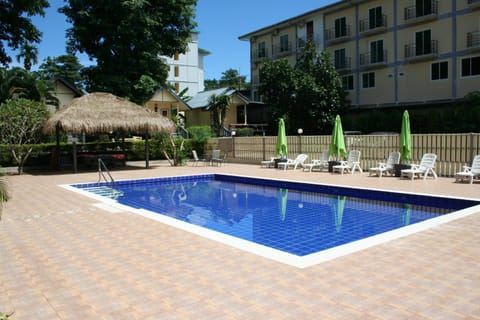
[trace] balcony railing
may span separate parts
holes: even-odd
[[[326,41],[331,43],[336,42],[345,41],[346,39],[347,41],[350,36],[350,25],[346,25],[344,32],[339,32],[341,31],[334,29],[336,28],[327,29],[325,32]]]
[[[273,48],[273,57],[276,58],[293,54],[292,45],[291,41],[290,43],[289,41],[288,44],[280,45],[275,45]]]
[[[382,15],[382,17],[380,21],[371,21],[371,20],[367,18],[367,19],[360,20],[359,25],[359,29],[360,33],[364,34],[371,33],[382,32],[386,30],[387,24],[387,17],[386,15]]]
[[[476,7],[480,7],[480,0],[468,0],[468,4],[471,6]]]
[[[433,40],[428,43],[420,46],[413,44],[405,45],[405,59],[410,60],[424,60],[431,59],[437,56],[438,52],[438,40]]]
[[[364,67],[370,67],[383,66],[387,64],[388,55],[387,54],[387,50],[382,50],[382,52],[376,53],[369,52],[367,53],[360,54],[360,65]]]
[[[253,53],[252,58],[253,62],[256,62],[261,61],[265,59],[269,58],[269,53],[267,48],[263,49],[265,50],[254,50]]]
[[[318,35],[314,35],[313,37],[308,39],[305,37],[299,37],[297,40],[297,48],[302,48],[306,45],[307,41],[311,41],[317,46],[322,44],[322,40],[320,36]]]
[[[406,22],[414,22],[425,21],[437,18],[438,12],[438,1],[434,0],[436,1],[432,1],[430,6],[425,6],[421,7],[417,6],[411,6],[404,9],[404,18]]]
[[[342,59],[335,59],[334,64],[335,67],[337,71],[343,71],[350,70],[351,68],[351,59],[350,57],[346,57]]]
[[[467,33],[467,48],[472,49],[480,49],[480,32],[478,31],[474,32],[471,32]]]

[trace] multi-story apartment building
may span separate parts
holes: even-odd
[[[176,54],[172,57],[162,57],[162,58],[169,68],[168,76],[166,81],[174,86],[176,93],[178,93],[188,87],[187,96],[193,96],[205,89],[204,84],[204,57],[210,53],[203,49],[199,48],[198,41],[198,33],[192,33],[191,38],[189,42],[187,51],[183,54]]]
[[[360,108],[403,106],[438,105],[460,100],[470,92],[480,90],[480,0],[349,0],[337,2],[247,34],[238,38],[251,42],[251,69],[252,99],[259,100],[258,87],[260,83],[259,72],[260,63],[264,59],[274,59],[286,57],[293,65],[306,40],[312,40],[316,45],[318,50],[326,50],[330,52],[335,66],[342,78],[343,84],[353,107]]]

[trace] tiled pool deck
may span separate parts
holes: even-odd
[[[480,319],[480,212],[418,233],[310,267],[299,269],[236,249],[128,212],[112,212],[95,205],[98,201],[66,190],[57,185],[96,181],[98,174],[92,172],[75,174],[40,173],[9,177],[14,198],[5,206],[0,228],[0,311],[16,311],[12,319],[280,319]],[[480,198],[480,184],[456,184],[452,178],[444,178],[412,181],[386,177],[380,179],[363,174],[348,175],[268,169],[253,165],[228,164],[218,167],[172,167],[164,163],[156,163],[151,168],[113,171],[115,179],[126,179],[217,172],[413,192]]]

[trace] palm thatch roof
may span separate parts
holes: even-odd
[[[89,134],[122,131],[139,133],[166,132],[173,132],[175,128],[173,121],[157,113],[151,111],[127,100],[108,93],[100,92],[95,92],[73,99],[69,106],[56,112],[46,123],[43,128],[44,132],[55,132],[57,124],[63,132],[79,133],[83,132]]]

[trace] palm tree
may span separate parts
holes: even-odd
[[[33,64],[37,64],[38,62],[38,48],[34,46],[29,43],[25,43],[21,46],[19,54],[16,56],[17,62],[21,63],[22,58],[24,62],[24,68],[28,71],[30,71]]]
[[[213,94],[209,99],[208,110],[212,111],[213,117],[213,124],[214,130],[220,137],[222,127],[223,127],[226,114],[230,106],[231,100],[230,96],[224,95],[217,95]]]

